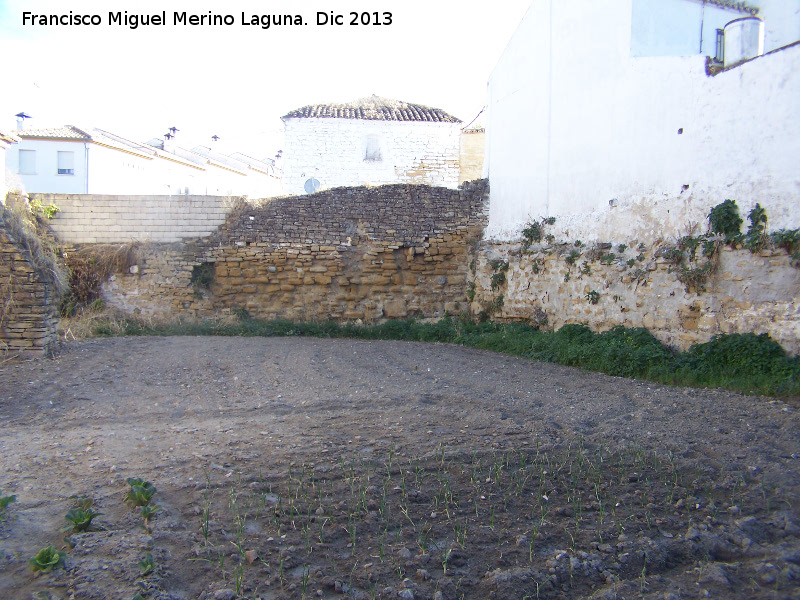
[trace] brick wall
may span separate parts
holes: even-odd
[[[171,242],[208,235],[217,229],[235,203],[236,198],[212,196],[128,196],[65,194],[30,194],[31,199],[38,198],[46,205],[53,203],[61,210],[49,223],[62,242],[74,244],[95,243],[122,243],[135,240],[158,242]]]
[[[58,342],[57,330],[59,297],[52,282],[37,264],[23,241],[13,233],[4,216],[5,208],[0,204],[0,350],[50,355],[55,349]]]
[[[116,275],[103,288],[108,302],[130,312],[166,319],[181,315],[203,317],[243,309],[254,317],[305,320],[356,320],[369,321],[410,316],[433,318],[464,311],[471,250],[476,247],[485,223],[486,183],[478,182],[457,190],[419,185],[391,185],[372,188],[341,188],[305,196],[267,200],[261,205],[242,204],[233,210],[219,230],[208,237],[181,244],[155,244],[146,249],[143,262],[130,273]]]

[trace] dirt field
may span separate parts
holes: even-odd
[[[800,598],[800,416],[792,404],[716,391],[671,388],[447,345],[284,338],[107,338],[69,344],[59,358],[0,365],[0,496],[17,495],[3,512],[0,527],[0,598],[153,599],[314,598],[518,599],[529,598]],[[151,502],[161,509],[147,521],[125,502],[129,477],[142,477],[158,489]],[[91,497],[99,512],[88,532],[62,532],[73,495]],[[28,559],[50,543],[66,553],[65,567],[33,574]]]

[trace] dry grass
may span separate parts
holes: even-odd
[[[31,214],[26,204],[18,201],[7,205],[0,204],[0,222],[8,235],[18,244],[20,251],[31,263],[38,274],[47,282],[53,286],[54,295],[60,296],[69,288],[69,273],[59,258],[52,243],[47,240],[48,230],[46,223],[42,220]]]
[[[144,254],[145,243],[138,241],[133,241],[120,244],[93,244],[85,246],[70,256],[92,264],[96,273],[105,281],[111,274],[127,272],[132,266],[140,263]]]

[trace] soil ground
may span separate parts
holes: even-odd
[[[0,596],[4,598],[148,599],[398,598],[436,599],[609,598],[800,598],[800,415],[791,403],[712,390],[673,388],[449,345],[294,338],[171,338],[97,339],[67,344],[59,357],[0,365],[0,491],[17,499],[4,510],[0,524]],[[158,489],[151,502],[161,509],[147,521],[125,502],[129,477],[142,477]],[[60,532],[76,495],[91,497],[100,513],[87,533]],[[67,553],[64,568],[33,574],[28,559],[50,543]],[[153,570],[139,564],[151,553]]]

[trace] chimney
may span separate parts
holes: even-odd
[[[24,120],[32,117],[23,112],[21,112],[16,115],[15,115],[17,119],[17,127],[16,125],[18,131],[24,130]]]
[[[764,21],[757,17],[744,17],[732,21],[726,24],[724,30],[724,67],[728,68],[762,55],[764,51]]]

